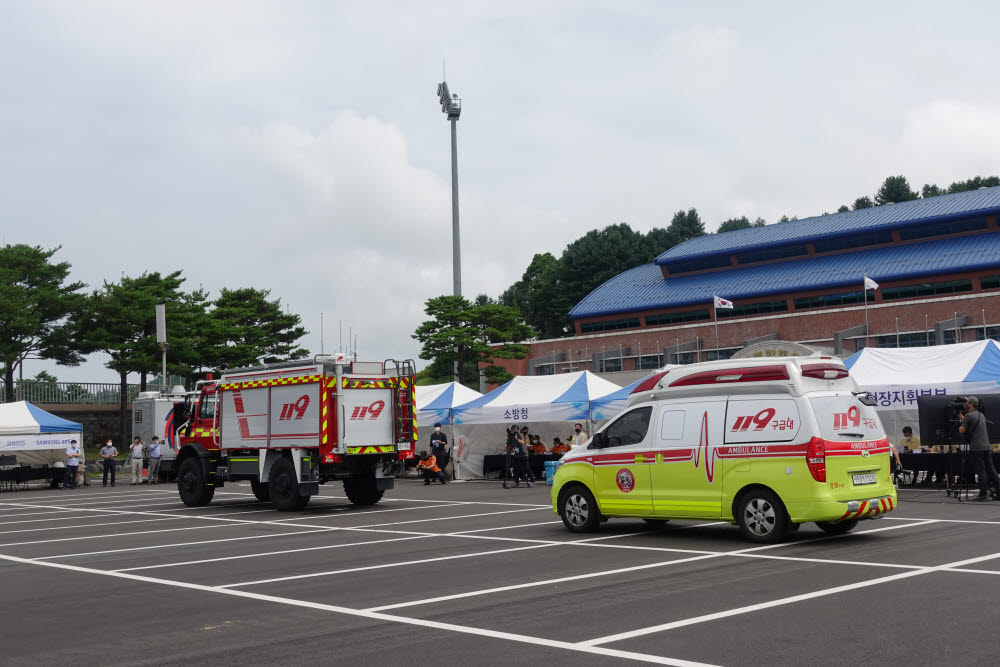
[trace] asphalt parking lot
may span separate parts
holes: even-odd
[[[762,547],[743,541],[734,526],[680,520],[654,530],[637,521],[611,520],[593,535],[571,535],[550,511],[547,488],[503,490],[498,483],[471,482],[428,487],[402,479],[377,507],[353,508],[336,485],[327,485],[301,513],[280,513],[254,499],[248,487],[226,485],[208,508],[186,508],[171,486],[19,491],[0,494],[0,579],[3,591],[3,664],[181,664],[208,661],[224,664],[269,664],[278,660],[333,664],[495,664],[530,661],[569,665],[641,662],[679,665],[996,664],[1000,560],[1000,503],[957,504],[939,492],[902,491],[899,509],[883,520],[863,522],[853,534],[832,537],[807,524],[786,543]]]

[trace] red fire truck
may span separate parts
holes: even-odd
[[[341,479],[347,498],[355,505],[374,505],[394,483],[394,476],[414,453],[417,438],[413,399],[414,367],[413,361],[356,362],[341,354],[297,361],[226,370],[218,381],[201,382],[199,391],[176,409],[177,440],[180,444],[176,464],[180,497],[187,506],[204,506],[211,502],[216,489],[228,482],[248,480],[257,499],[272,502],[278,510],[291,511],[303,508],[321,484]]]

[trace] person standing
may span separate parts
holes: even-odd
[[[514,451],[513,474],[514,481],[513,488],[519,487],[522,476],[526,477],[528,486],[533,488],[535,479],[529,465],[528,456],[528,451],[526,441],[529,429],[525,427],[518,433],[515,426],[514,434],[516,443]]]
[[[155,484],[159,483],[158,477],[158,473],[161,461],[161,449],[160,451],[161,442],[157,436],[153,436],[150,443],[147,448],[149,457],[148,476],[149,484]]]
[[[993,495],[994,499],[1000,499],[1000,478],[993,464],[985,417],[978,410],[979,400],[973,396],[964,397],[966,412],[962,420],[959,432],[963,434],[970,434],[969,447],[975,472],[980,488],[979,496],[974,500],[985,501],[989,499],[988,489],[992,486],[997,488]]]
[[[102,459],[103,471],[103,486],[107,488],[108,482],[108,474],[110,470],[111,482],[111,486],[115,487],[116,465],[115,457],[119,454],[117,450],[113,445],[112,441],[109,439],[100,451],[100,458]]]
[[[82,453],[74,438],[66,449],[67,461],[66,467],[64,471],[65,476],[63,482],[63,488],[77,488],[77,483],[76,481],[80,460]]]
[[[143,464],[143,452],[146,448],[139,437],[135,437],[130,449],[131,486],[141,483]]]
[[[450,458],[447,448],[448,440],[444,433],[442,432],[440,423],[434,423],[434,432],[430,435],[431,453],[435,456],[437,464],[443,471],[446,467]]]
[[[588,437],[587,433],[583,429],[581,423],[576,423],[574,426],[574,433],[571,437],[569,443],[572,448],[583,444],[587,441]]]

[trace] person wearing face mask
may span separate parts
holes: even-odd
[[[109,470],[111,477],[111,486],[115,487],[115,458],[118,454],[117,450],[113,445],[112,440],[108,439],[105,445],[100,451],[100,458],[102,459],[103,471],[103,486],[107,488],[108,482],[108,476]]]
[[[447,447],[448,442],[446,436],[442,431],[440,423],[434,423],[434,432],[430,435],[431,453],[435,456],[437,464],[443,471],[446,467],[450,459]]]
[[[568,444],[572,447],[575,447],[581,445],[587,441],[588,437],[587,433],[583,429],[581,423],[576,423],[574,426],[574,433],[571,437]]]

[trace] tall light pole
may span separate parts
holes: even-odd
[[[451,124],[451,161],[452,183],[453,253],[453,292],[455,296],[461,296],[461,274],[460,245],[457,161],[457,122],[461,113],[461,101],[456,94],[451,94],[445,81],[438,85],[437,92],[442,111]],[[459,382],[459,360],[455,359],[454,368],[454,381]]]

